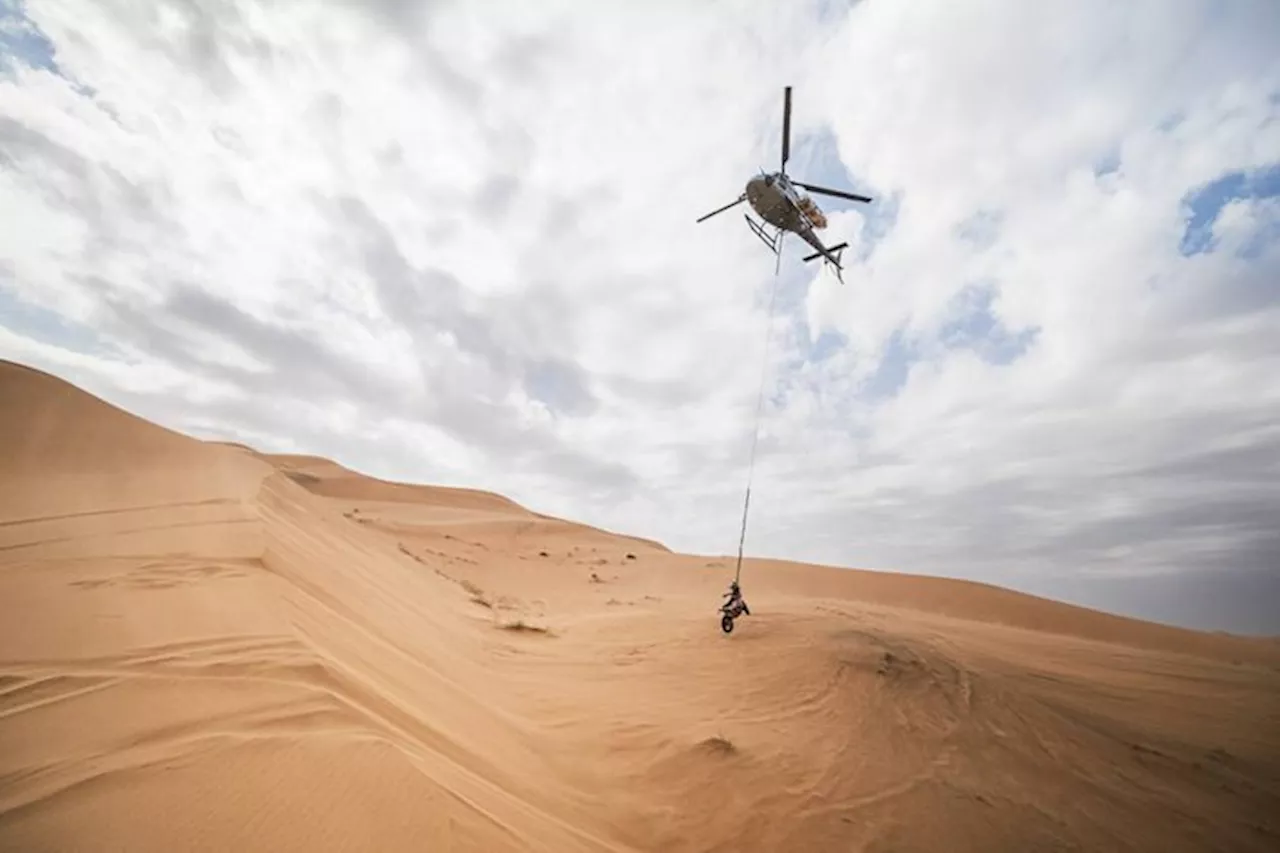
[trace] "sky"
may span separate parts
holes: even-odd
[[[1280,634],[1280,168],[1280,5],[1271,0],[981,0],[718,2],[359,0],[0,2],[0,356],[40,367],[169,428],[273,451],[320,454],[377,477],[490,489],[542,511],[704,554],[736,554],[748,478],[752,485],[746,554],[977,580],[1130,615],[1210,630]],[[827,244],[848,241],[843,285],[791,236],[779,266],[735,210],[695,224],[780,160],[783,86],[793,86],[791,176],[873,196],[868,205],[820,196]]]

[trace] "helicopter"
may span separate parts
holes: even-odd
[[[786,165],[789,158],[789,147],[792,86],[785,86],[784,92],[783,128],[780,171],[770,173],[761,172],[749,179],[742,194],[736,200],[697,219],[698,224],[747,200],[764,222],[758,223],[748,214],[743,215],[751,229],[780,260],[781,243],[787,232],[796,233],[817,251],[803,258],[806,263],[820,257],[834,268],[838,280],[843,284],[840,254],[848,245],[847,241],[831,247],[824,246],[815,231],[826,227],[827,221],[820,208],[803,190],[863,202],[873,201],[870,197],[823,187],[791,179],[786,173]]]

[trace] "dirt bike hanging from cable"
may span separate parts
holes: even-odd
[[[750,611],[744,599],[736,598],[725,602],[720,608],[722,631],[727,634],[731,633],[734,627],[735,620],[742,615],[750,615]]]

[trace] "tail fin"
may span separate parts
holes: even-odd
[[[827,263],[833,266],[838,280],[843,284],[843,280],[842,275],[843,269],[840,262],[843,250],[848,247],[848,242],[843,242],[837,245],[827,248],[825,252],[821,251],[815,252],[803,258],[806,263],[820,257],[824,257]]]

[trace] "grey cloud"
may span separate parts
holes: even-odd
[[[335,448],[363,441],[357,436],[334,437],[306,426],[288,410],[301,403],[317,405],[350,400],[361,402],[370,418],[392,418],[436,424],[462,442],[482,448],[515,469],[551,470],[602,497],[621,495],[634,486],[635,477],[624,465],[590,457],[565,446],[546,430],[518,428],[513,413],[496,394],[485,395],[482,387],[490,369],[472,355],[427,368],[427,386],[408,390],[340,358],[307,333],[270,324],[204,292],[179,285],[160,306],[139,306],[116,294],[107,299],[102,331],[197,375],[230,381],[245,394],[241,399],[163,407],[167,418],[238,424],[260,434],[279,434],[286,418],[288,435],[308,446]],[[265,374],[215,361],[202,351],[202,341],[189,330],[201,330],[235,344],[268,366]],[[550,389],[570,405],[583,405],[572,367],[542,364],[547,381],[561,385]],[[143,394],[134,400],[153,412],[159,403]]]
[[[1001,211],[981,209],[960,222],[953,230],[958,239],[971,243],[976,249],[983,250],[991,248],[998,241],[1003,223],[1003,215]]]
[[[500,220],[506,215],[520,190],[521,185],[518,178],[509,174],[497,174],[485,180],[476,194],[474,204],[477,214],[489,221]]]
[[[270,380],[258,380],[266,387],[281,387],[283,383],[304,380],[304,385],[292,387],[334,396],[349,396],[377,406],[383,405],[400,390],[376,374],[362,369],[339,356],[317,339],[311,331],[284,328],[257,318],[241,310],[229,302],[215,298],[205,291],[191,287],[178,287],[171,292],[163,307],[168,314],[193,326],[203,327],[243,346],[249,353],[262,359],[277,375]]]
[[[1275,500],[1218,501],[1205,507],[1191,495],[1162,509],[1150,488],[1137,493],[1122,483],[1098,487],[1098,498],[1113,492],[1132,493],[1141,509],[1127,517],[1090,520],[1089,483],[1039,485],[1030,477],[975,485],[945,496],[927,496],[908,488],[877,491],[873,502],[849,501],[847,495],[833,494],[832,499],[850,505],[848,510],[803,520],[790,516],[765,479],[753,496],[753,536],[775,542],[774,548],[799,557],[840,564],[970,578],[1089,607],[1203,629],[1280,634],[1280,611],[1271,604],[1280,585],[1280,534],[1271,531],[1280,508]],[[807,542],[796,539],[795,530],[816,531]],[[1181,484],[1212,491],[1214,487],[1201,481]],[[1110,549],[1126,549],[1120,557]]]
[[[127,341],[171,363],[207,377],[231,381],[248,392],[266,394],[285,387],[295,395],[321,401],[332,399],[356,399],[379,409],[404,394],[402,390],[380,377],[341,358],[307,331],[290,329],[268,323],[189,285],[176,285],[158,306],[133,302],[127,295],[112,292],[106,282],[94,281],[101,289],[104,308],[103,328],[118,340]],[[265,374],[216,361],[204,351],[202,339],[189,331],[202,331],[237,345],[268,368]]]
[[[84,182],[90,169],[82,156],[42,134],[11,118],[0,116],[0,164],[11,169],[18,169],[28,165],[33,161],[41,163],[72,178]]]
[[[315,98],[307,109],[308,113],[323,125],[332,126],[337,125],[343,118],[345,111],[341,100],[334,92],[328,92]],[[390,156],[398,159],[403,157],[402,150],[397,143],[392,143],[395,148],[389,149]]]
[[[1153,434],[1150,422],[1125,445],[1089,452],[1107,441],[1104,425],[1095,421],[1023,427],[996,448],[953,460],[958,473],[948,485],[925,489],[911,458],[886,458],[884,471],[872,460],[817,454],[814,464],[830,471],[832,500],[845,508],[805,517],[796,513],[826,502],[807,488],[803,499],[788,500],[787,480],[809,483],[818,475],[806,470],[767,470],[756,498],[755,534],[804,559],[974,578],[1115,610],[1231,629],[1230,606],[1236,592],[1268,583],[1274,588],[1280,565],[1280,430],[1259,428],[1263,414],[1256,408],[1169,419]],[[1212,590],[1215,577],[1223,583],[1215,605],[1197,616],[1197,604],[1168,593],[1169,588]],[[1235,627],[1262,625],[1256,608],[1245,606]],[[1140,592],[1145,586],[1162,602],[1141,608]],[[1280,631],[1279,610],[1267,624]],[[1232,446],[1217,446],[1222,436],[1232,436]],[[1161,575],[1144,581],[1132,575]]]
[[[234,154],[244,156],[248,154],[248,149],[242,136],[232,129],[224,126],[216,126],[212,129],[211,134],[217,142]],[[235,187],[238,195],[239,188]]]
[[[111,218],[107,215],[101,195],[92,184],[92,177],[99,168],[89,164],[82,155],[42,133],[11,118],[0,117],[0,165],[39,190],[51,205],[83,215],[94,225],[94,231],[99,232],[109,225]],[[118,188],[125,181],[113,170],[107,169],[105,175],[117,179],[111,182]]]
[[[662,411],[678,408],[700,402],[706,398],[706,390],[683,379],[645,380],[622,374],[610,374],[597,377],[598,381],[610,390],[612,394],[626,398],[645,408],[655,407]]]
[[[391,33],[400,35],[414,33],[424,26],[430,23],[438,11],[452,4],[456,0],[328,0],[332,5],[349,7],[358,12],[370,15],[374,19],[386,25]]]
[[[424,374],[431,377],[423,397],[434,421],[459,439],[532,464],[553,457],[564,472],[603,488],[622,487],[635,478],[624,466],[588,457],[564,447],[543,429],[521,430],[502,398],[517,384],[559,413],[582,415],[591,411],[595,404],[589,377],[555,349],[563,339],[567,309],[563,296],[550,284],[532,284],[526,292],[468,305],[460,282],[451,274],[435,269],[418,270],[409,264],[388,228],[362,201],[347,196],[334,206],[335,227],[355,235],[355,249],[367,270],[383,312],[416,340]],[[447,332],[457,344],[456,352],[439,352],[432,332]]]
[[[156,239],[174,239],[180,230],[166,215],[173,198],[169,185],[155,181],[136,184],[108,163],[90,163],[84,156],[41,132],[11,118],[0,116],[0,166],[26,181],[43,194],[50,204],[84,218],[89,226],[91,255],[125,247],[131,240],[138,245]]]
[[[346,224],[358,230],[361,256],[385,314],[415,337],[430,329],[450,332],[461,350],[477,359],[497,380],[511,383],[519,379],[529,364],[553,371],[560,384],[571,385],[576,407],[581,408],[591,401],[587,378],[583,373],[569,371],[567,358],[558,354],[556,348],[563,340],[570,307],[563,295],[550,282],[535,282],[526,290],[509,297],[492,298],[473,307],[464,303],[464,288],[455,276],[437,269],[416,270],[407,262],[389,229],[362,201],[349,197],[339,200],[337,207]],[[495,394],[504,392],[506,388],[494,387]]]
[[[526,127],[521,124],[519,119],[502,113],[498,113],[488,117],[472,116],[478,122],[480,132],[490,155],[494,159],[494,170],[504,170],[517,176],[521,175],[528,167],[534,153],[536,144]]]
[[[1273,249],[1268,256],[1230,276],[1198,276],[1186,281],[1161,283],[1169,290],[1169,301],[1165,307],[1166,315],[1203,327],[1204,320],[1236,317],[1280,306],[1280,253]]]
[[[404,168],[405,162],[404,148],[398,141],[392,140],[377,152],[376,158],[380,167],[387,170],[399,170]],[[319,114],[324,115],[317,104],[317,110]]]
[[[679,479],[688,483],[709,482],[714,483],[724,481],[727,472],[731,483],[741,481],[744,486],[749,465],[749,451],[752,437],[748,428],[737,430],[733,439],[716,445],[682,443],[666,447],[675,463]],[[757,452],[757,468],[762,454]]]
[[[263,65],[270,65],[276,58],[275,49],[266,40],[251,32],[241,13],[239,5],[229,0],[180,0],[177,4],[181,9],[189,29],[184,40],[173,45],[169,50],[175,61],[191,65],[213,86],[221,92],[236,86],[240,83],[228,61],[231,56],[248,57]]]
[[[560,284],[558,279],[539,276],[531,264],[524,289],[492,298],[485,307],[493,333],[502,337],[512,353],[522,360],[547,356],[562,357],[571,350],[570,334],[574,328],[575,309],[579,304]]]
[[[1219,630],[1263,636],[1280,636],[1280,609],[1275,606],[1280,594],[1280,546],[1267,553],[1260,565],[1235,568],[1212,565],[1192,570],[1142,577],[1099,577],[1056,575],[1042,579],[1030,591],[1102,610],[1180,626],[1212,631]]]
[[[336,229],[340,231],[354,230],[357,254],[373,285],[378,302],[387,318],[402,326],[417,340],[421,332],[432,328],[452,332],[462,349],[486,362],[500,362],[506,357],[487,324],[480,315],[464,306],[464,288],[455,276],[439,269],[417,270],[408,263],[389,229],[363,201],[349,195],[338,200],[333,215]]]
[[[565,48],[554,33],[536,33],[513,38],[504,43],[494,58],[494,64],[506,83],[528,86],[534,86],[544,81],[546,68],[557,51]]]
[[[1196,483],[1211,478],[1222,478],[1242,485],[1280,490],[1280,451],[1280,432],[1273,418],[1262,414],[1247,413],[1236,420],[1235,436],[1252,438],[1255,443],[1248,446],[1206,447],[1203,442],[1197,447],[1184,448],[1182,453],[1172,452],[1163,461],[1138,463],[1125,474],[1129,478],[1157,479],[1166,478]],[[1202,437],[1212,437],[1218,432],[1213,423],[1204,423],[1199,426]]]
[[[480,82],[458,79],[456,70],[446,61],[442,63],[440,45],[446,43],[451,34],[438,28],[441,12],[458,5],[458,0],[327,0],[334,6],[345,7],[364,15],[383,26],[387,33],[422,49],[421,58],[433,74],[442,74],[441,80],[458,94],[475,94]],[[548,58],[556,49],[558,41],[554,33],[535,33],[515,37],[506,41],[498,51],[493,64],[502,75],[504,84],[536,81]]]
[[[1115,562],[1105,556],[1112,548],[1132,549],[1120,569],[1139,567],[1192,569],[1206,561],[1237,566],[1255,564],[1261,556],[1277,554],[1277,535],[1268,528],[1280,514],[1280,501],[1236,498],[1211,501],[1178,501],[1164,510],[1151,506],[1159,501],[1152,500],[1141,510],[1125,516],[1080,524],[1057,538],[1055,552],[1061,554],[1094,555],[1097,563],[1106,564]]]
[[[117,389],[111,396],[112,401],[153,421],[188,433],[241,442],[264,452],[288,452],[297,447],[311,453],[337,459],[365,471],[373,464],[382,464],[387,471],[395,468],[394,452],[405,452],[403,446],[389,452],[384,437],[358,432],[337,432],[325,426],[304,404],[313,403],[302,394],[288,395],[273,391],[247,389],[239,396],[231,399],[191,400],[169,394],[157,394]]]
[[[1130,546],[1149,551],[1152,557],[1127,561],[1189,568],[1206,559],[1235,566],[1252,566],[1262,555],[1278,553],[1280,509],[1280,431],[1254,435],[1250,445],[1215,449],[1208,447],[1224,427],[1223,420],[1206,416],[1185,423],[1174,433],[1178,440],[1167,454],[1124,473],[1109,478],[1096,488],[1099,496],[1112,495],[1131,499],[1137,507],[1123,516],[1076,524],[1057,545],[1063,549],[1103,551]],[[1240,437],[1248,432],[1232,429],[1232,433]],[[1088,494],[1081,482],[1077,494]]]
[[[587,205],[585,201],[577,201],[558,196],[554,196],[548,200],[546,212],[542,221],[542,230],[544,238],[550,241],[568,237],[575,233],[579,223],[586,211]]]
[[[451,98],[457,105],[470,111],[479,109],[484,93],[483,81],[458,69],[445,50],[450,34],[436,27],[438,12],[453,3],[453,0],[375,0],[330,0],[336,4],[347,6],[360,13],[369,15],[370,19],[381,25],[389,36],[405,41],[414,51],[414,57],[418,64],[413,74],[420,82],[425,83]]]
[[[460,71],[440,53],[428,49],[422,59],[428,79],[453,98],[459,105],[474,108],[483,95],[483,85],[474,78]]]
[[[1219,415],[1168,422],[1162,440],[1138,443],[1128,452],[1144,461],[1113,468],[1109,474],[1086,460],[1066,469],[1050,457],[1024,459],[1023,470],[1003,483],[966,488],[953,497],[970,505],[950,507],[952,518],[1016,521],[1016,512],[1030,513],[1018,526],[1024,543],[1061,561],[1073,560],[1123,571],[1142,566],[1194,569],[1207,555],[1230,564],[1250,564],[1273,535],[1274,519],[1280,518],[1280,433],[1255,436],[1252,444],[1227,450],[1208,449],[1223,430],[1243,436]],[[991,526],[977,526],[965,545],[1000,556],[999,548],[992,549]],[[1112,497],[1125,501],[1130,507],[1111,515],[1099,515],[1097,506]],[[1133,554],[1120,561],[1105,555],[1113,549],[1132,548]],[[1085,442],[1098,440],[1087,431],[1079,437]]]
[[[115,292],[111,284],[96,276],[87,276],[84,281],[84,287],[98,291],[99,305],[95,325],[99,333],[109,340],[119,340],[151,354],[168,363],[184,367],[194,367],[205,373],[217,369],[217,364],[204,358],[197,347],[193,347],[190,338],[176,331],[160,317],[154,309],[133,295]]]
[[[164,53],[177,65],[190,71],[216,93],[223,94],[241,85],[228,60],[232,57],[249,58],[260,64],[269,64],[276,59],[275,50],[269,42],[252,32],[244,18],[239,5],[231,0],[168,0],[163,5],[166,11],[178,14],[182,23],[181,31],[162,37],[158,26],[159,6],[152,4],[140,4],[118,0],[101,0],[111,11],[112,17],[124,23],[130,34]],[[93,36],[80,36],[91,43]]]
[[[421,78],[475,116],[481,112],[490,89],[515,85],[537,85],[550,55],[554,53],[558,42],[553,35],[535,34],[515,37],[504,43],[488,67],[469,73],[462,71],[448,54],[447,47],[453,34],[439,27],[439,12],[455,4],[454,0],[330,0],[365,14],[381,25],[390,36],[403,40],[414,48]]]

